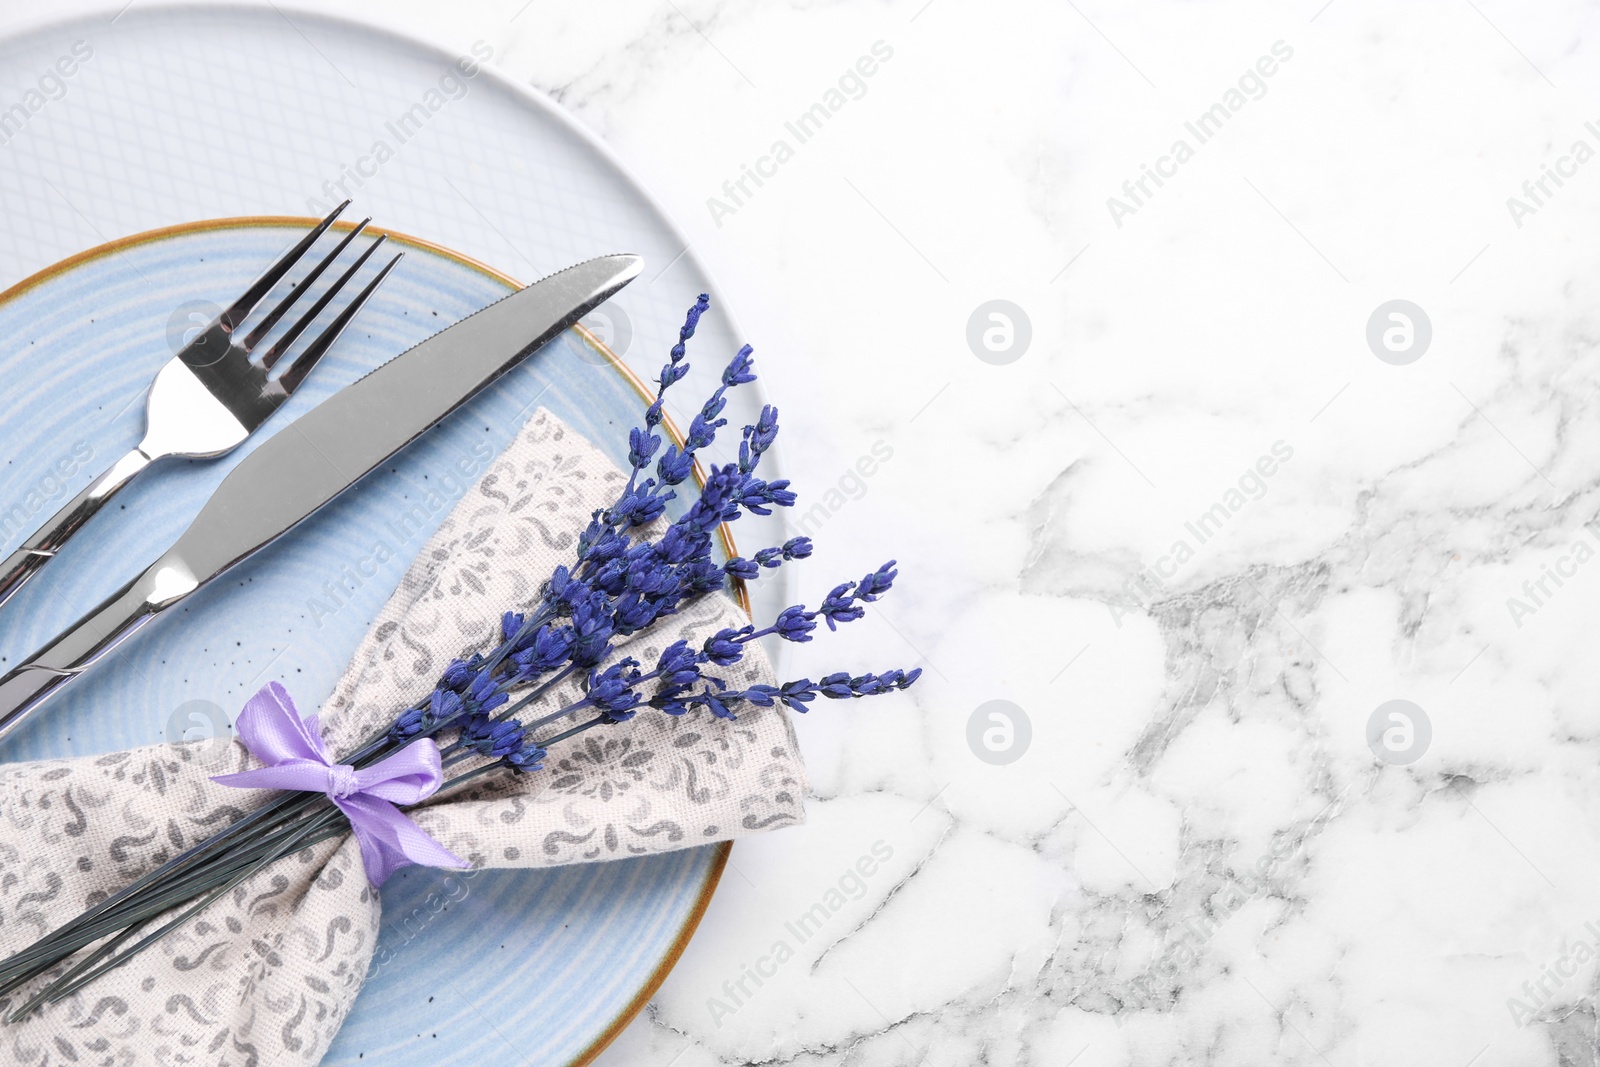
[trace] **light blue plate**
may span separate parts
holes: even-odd
[[[280,679],[304,708],[328,696],[355,647],[419,548],[466,488],[541,404],[620,462],[645,401],[642,389],[592,338],[570,331],[301,526],[136,636],[21,729],[0,752],[5,761],[92,753],[163,741],[202,721],[207,701],[232,715],[262,683]],[[404,1067],[508,1062],[508,1042],[526,1064],[576,1064],[592,1058],[640,1009],[681,953],[717,883],[728,847],[712,846],[663,856],[546,871],[494,871],[466,877],[413,867],[385,885],[380,961],[325,1063]],[[82,254],[0,294],[0,374],[7,410],[0,437],[0,535],[6,551],[142,435],[144,389],[196,316],[236,294],[311,221],[254,219],[199,224],[137,237]],[[0,660],[13,664],[138,572],[181,532],[229,468],[266,437],[383,361],[505,294],[513,284],[486,267],[417,240],[394,236],[408,256],[294,398],[237,453],[219,460],[157,466],[140,478],[7,606],[0,634]],[[377,538],[395,545],[397,520],[432,489],[448,500],[384,564],[361,566]]]

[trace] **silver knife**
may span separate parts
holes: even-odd
[[[639,274],[643,261],[634,255],[610,255],[577,264],[506,297],[407,350],[289,424],[238,463],[224,479],[183,535],[141,574],[0,680],[0,739],[6,736],[31,712],[144,624],[298,524],[480,391],[620,290]]]

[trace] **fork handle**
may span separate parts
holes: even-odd
[[[0,565],[0,605],[4,605],[36,572],[46,564],[75,533],[136,475],[152,462],[151,457],[136,447],[120,459],[63,506]]]
[[[133,580],[0,679],[0,740],[54,693],[82,673],[166,607],[182,599],[202,585],[185,562],[171,550]]]

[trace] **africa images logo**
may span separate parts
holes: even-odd
[[[1279,39],[1270,46],[1270,55],[1263,55],[1224,92],[1219,100],[1190,121],[1184,122],[1184,129],[1194,142],[1182,137],[1176,139],[1165,154],[1157,158],[1153,167],[1142,163],[1139,177],[1125,180],[1122,185],[1123,197],[1109,196],[1106,203],[1112,222],[1120,230],[1126,217],[1136,214],[1167,181],[1178,176],[1180,167],[1195,157],[1198,147],[1205,144],[1221,132],[1234,115],[1242,111],[1250,100],[1261,100],[1268,92],[1268,80],[1293,57],[1295,50],[1284,41]]]
[[[837,78],[836,84],[825,91],[820,99],[792,120],[784,123],[785,136],[777,137],[766,152],[756,158],[754,165],[742,164],[740,174],[735,178],[724,180],[721,197],[707,197],[706,204],[709,213],[718,230],[722,227],[724,218],[734,214],[749,201],[768,179],[776,177],[781,166],[795,157],[797,149],[819,134],[828,122],[850,102],[860,100],[868,91],[867,79],[876,74],[894,55],[893,47],[881,39],[871,45],[870,54],[863,54]]]
[[[741,963],[739,976],[723,981],[721,995],[708,998],[707,1008],[712,1021],[719,1030],[727,1017],[735,1014],[755,996],[767,981],[776,977],[781,967],[797,955],[796,949],[816,937],[834,916],[845,908],[848,901],[864,899],[868,891],[868,883],[894,855],[894,848],[880,838],[837,878],[811,906],[784,923],[785,936],[775,939],[766,953],[756,958],[752,965]]]

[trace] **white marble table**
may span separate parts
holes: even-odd
[[[341,0],[333,7],[462,47],[487,40],[501,69],[547,93],[605,138],[685,227],[762,354],[767,387],[789,411],[787,468],[820,504],[807,595],[897,554],[903,585],[845,639],[808,645],[793,670],[921,665],[928,674],[910,699],[814,711],[800,726],[815,789],[809,825],[739,845],[699,933],[648,1009],[598,1061],[607,1067],[730,1064],[1544,1064],[1596,1062],[1600,935],[1595,615],[1600,606],[1600,328],[1598,16],[1580,6],[1505,3],[987,4],[916,0],[868,5],[623,3]],[[969,317],[993,299],[1023,309],[1032,339],[999,352],[968,336]],[[999,752],[1008,724],[972,718],[992,700],[1009,705],[1011,752]]]

